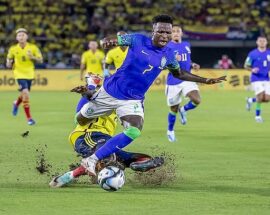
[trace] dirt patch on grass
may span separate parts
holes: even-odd
[[[130,180],[132,182],[138,183],[144,185],[151,186],[155,186],[166,185],[171,183],[175,181],[177,177],[176,171],[177,167],[176,162],[176,156],[172,153],[164,151],[160,153],[159,152],[157,156],[163,157],[165,162],[162,166],[155,169],[150,170],[146,172],[133,172],[132,176]]]

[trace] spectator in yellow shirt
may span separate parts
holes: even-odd
[[[88,46],[89,48],[89,50],[84,52],[82,55],[81,62],[80,71],[81,69],[80,78],[82,81],[85,70],[90,76],[91,74],[94,75],[103,76],[103,72],[102,65],[105,55],[104,54],[101,50],[98,49],[98,45],[96,41],[90,41]]]
[[[112,74],[109,71],[109,66],[113,64],[116,70],[122,65],[126,57],[128,51],[128,47],[126,46],[119,46],[117,47],[112,49],[108,51],[108,52],[105,58],[104,69],[104,77],[109,76]],[[121,31],[116,34],[118,35],[124,35],[128,33]]]
[[[43,59],[40,51],[38,47],[34,44],[27,42],[28,36],[27,30],[23,28],[19,28],[16,32],[16,40],[19,42],[15,45],[11,46],[8,52],[6,66],[13,69],[14,76],[17,81],[19,85],[19,89],[20,93],[19,97],[14,101],[13,106],[13,110],[12,112],[15,117],[18,112],[19,105],[23,102],[23,106],[28,123],[28,125],[34,125],[35,123],[31,116],[30,112],[29,97],[32,81],[34,78],[34,68],[35,70],[34,62],[42,63]]]

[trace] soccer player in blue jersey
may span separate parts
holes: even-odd
[[[172,142],[176,141],[175,133],[174,131],[174,127],[176,119],[177,112],[179,111],[181,118],[181,122],[184,126],[187,123],[186,112],[195,108],[199,105],[201,100],[200,98],[199,89],[196,83],[188,81],[184,81],[174,77],[172,73],[169,73],[167,77],[167,82],[165,92],[167,99],[167,103],[170,108],[170,111],[168,115],[168,128],[167,132],[168,140]],[[177,59],[181,69],[183,69],[190,73],[192,68],[197,70],[201,67],[197,64],[191,62],[191,52],[190,45],[187,41],[182,41],[182,30],[180,26],[173,26],[172,31],[172,40],[167,46],[173,49],[176,55],[176,59]],[[189,97],[189,102],[180,108],[179,107],[182,100],[182,96]]]
[[[115,110],[124,127],[124,131],[113,137],[104,145],[88,158],[82,159],[82,163],[85,167],[90,175],[96,175],[95,168],[97,161],[109,156],[110,154],[114,153],[123,148],[140,136],[144,120],[144,107],[143,102],[145,94],[160,72],[166,68],[176,77],[185,80],[209,84],[219,83],[226,80],[226,76],[224,76],[214,79],[197,76],[180,69],[178,62],[175,57],[174,51],[169,47],[166,46],[171,39],[173,19],[167,15],[159,15],[153,18],[153,30],[151,38],[140,34],[134,34],[120,35],[116,37],[109,37],[102,40],[103,48],[111,48],[117,46],[129,46],[128,54],[124,62],[117,72],[105,80],[103,85],[98,92],[93,95],[90,102],[83,106],[79,114],[77,114],[77,120],[80,125],[85,125],[95,118],[101,115],[107,115],[111,113]]]
[[[256,96],[253,98],[247,98],[246,102],[246,106],[247,110],[251,110],[252,103],[256,103],[256,109],[255,114],[256,112],[255,118],[256,122],[260,123],[264,122],[261,116],[261,104],[270,101],[270,83],[269,79],[270,65],[270,51],[267,47],[267,40],[265,36],[261,36],[259,37],[258,37],[256,42],[257,46],[257,48],[253,50],[249,53],[244,66],[247,70],[251,72],[251,75],[250,80],[254,91]]]

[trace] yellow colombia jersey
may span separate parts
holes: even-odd
[[[112,62],[117,70],[120,66],[121,66],[125,59],[128,51],[128,47],[124,52],[120,47],[116,47],[116,48],[110,50],[107,54],[105,59],[105,63],[108,64],[112,64]]]
[[[95,122],[88,124],[84,126],[77,125],[74,131],[70,134],[69,139],[71,144],[74,145],[78,137],[85,134],[85,140],[89,145],[93,145],[91,143],[91,132],[99,132],[112,136],[115,134],[115,130],[117,125],[117,117],[115,113],[113,112],[111,115],[107,116],[102,116],[97,118]]]
[[[14,60],[13,69],[15,79],[34,79],[34,61],[29,58],[27,53],[30,51],[32,55],[38,58],[42,58],[41,52],[40,51],[36,45],[30,43],[26,43],[26,46],[23,48],[18,44],[11,46],[8,52],[7,58],[10,59]]]
[[[103,52],[102,51],[97,49],[95,53],[94,53],[90,50],[86,51],[82,54],[81,63],[86,65],[86,70],[89,74],[90,73],[98,75],[103,76],[102,62],[105,56]]]

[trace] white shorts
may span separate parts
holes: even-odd
[[[170,106],[174,106],[180,104],[182,100],[182,96],[186,96],[189,92],[194,91],[199,91],[198,85],[194,82],[185,81],[177,85],[166,85],[165,93],[167,98],[167,105]]]
[[[95,118],[102,115],[110,115],[116,109],[116,113],[119,118],[123,116],[130,115],[138,115],[144,118],[144,105],[142,100],[119,100],[111,96],[105,91],[103,87],[101,87],[93,96],[91,101],[90,101],[83,106],[80,112],[84,117],[91,119],[91,118]]]
[[[250,83],[252,84],[252,87],[255,93],[255,95],[257,95],[263,92],[265,92],[265,94],[270,95],[270,81],[258,81]]]

